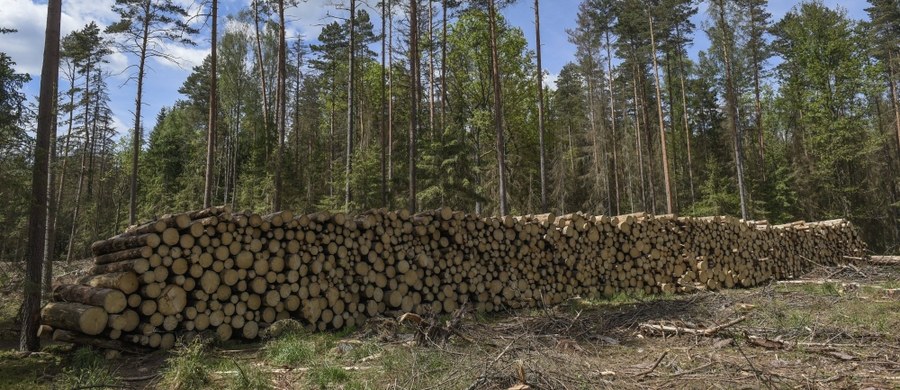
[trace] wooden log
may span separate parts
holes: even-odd
[[[53,332],[52,340],[60,342],[64,342],[81,345],[86,345],[106,349],[115,350],[128,353],[141,354],[147,352],[147,350],[137,345],[117,340],[113,340],[81,334],[68,330],[58,329]]]
[[[150,270],[151,264],[148,259],[141,258],[139,259],[134,259],[105,264],[97,265],[92,266],[89,271],[90,274],[94,275],[117,272],[133,272],[136,274],[142,274]]]
[[[146,246],[153,248],[156,248],[161,242],[160,236],[156,233],[148,233],[140,235],[117,238],[113,238],[96,242],[91,245],[91,250],[94,255],[98,255]]]
[[[148,259],[153,255],[154,249],[148,246],[141,246],[143,247],[134,248],[105,254],[94,257],[94,264],[101,265],[113,263],[127,260],[143,258]]]
[[[167,316],[180,314],[187,304],[187,293],[179,286],[170,284],[165,287],[157,299],[157,309],[160,314]]]
[[[54,302],[50,302],[41,310],[41,317],[43,323],[57,329],[63,329],[77,331],[89,335],[99,335],[106,327],[108,319],[108,315],[103,308],[96,306],[91,306],[79,303]]]
[[[115,289],[119,290],[126,294],[130,294],[138,290],[139,286],[139,282],[135,273],[131,272],[118,272],[114,273],[86,276],[78,281],[79,284],[96,287]]]
[[[122,312],[127,307],[127,300],[125,294],[119,290],[104,288],[97,288],[81,285],[75,285],[66,284],[57,286],[53,289],[52,300],[59,302],[74,302],[88,305],[102,307],[108,314],[114,314]]]

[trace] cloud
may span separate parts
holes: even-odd
[[[552,90],[556,90],[557,86],[557,82],[559,77],[559,73],[546,72],[545,70],[545,75],[543,79],[543,83],[544,87]]]
[[[18,29],[17,33],[5,35],[0,41],[0,52],[5,52],[17,63],[16,71],[39,75],[42,66],[42,62],[47,6],[43,4],[36,4],[30,0],[0,0],[0,27]],[[88,2],[63,2],[61,22],[61,35],[64,36],[82,27],[92,21],[96,22],[102,29],[116,19],[116,15],[111,9],[114,0],[97,0]],[[110,63],[109,68],[114,71],[121,71],[127,64],[127,58],[119,52],[109,57]]]

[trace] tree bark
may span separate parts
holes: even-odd
[[[537,81],[538,117],[538,129],[540,169],[541,207],[540,212],[546,212],[548,207],[546,176],[545,147],[544,132],[545,134],[544,113],[543,78],[542,56],[540,24],[539,0],[534,0],[535,24],[536,46]]]
[[[212,192],[214,160],[217,125],[218,108],[217,103],[217,16],[217,0],[211,0],[212,13],[211,40],[211,47],[210,94],[208,122],[207,141],[206,165],[203,208],[207,208],[211,206],[213,194]]]
[[[19,348],[23,351],[37,351],[40,347],[40,340],[37,335],[40,319],[42,262],[44,258],[48,192],[48,170],[50,142],[54,117],[55,85],[58,79],[61,8],[61,0],[49,0],[45,37],[36,134],[28,231],[27,261],[25,265],[24,298],[22,305],[22,323]]]
[[[665,124],[663,116],[660,83],[659,69],[658,65],[652,15],[648,14],[649,25],[651,41],[651,54],[655,75],[655,79],[656,99],[659,123],[659,129],[663,168],[664,179],[664,183],[666,194],[666,198],[667,214],[671,214],[674,212],[673,205],[673,198],[671,188],[667,150],[667,145],[665,131]]]
[[[282,180],[283,172],[283,161],[285,129],[286,87],[286,46],[285,33],[284,0],[279,0],[278,4],[279,20],[279,52],[277,76],[276,97],[276,120],[278,136],[278,149],[276,154],[275,173],[275,187],[273,199],[273,211],[278,211],[282,210],[283,186]]]
[[[746,198],[746,191],[744,186],[743,167],[743,162],[741,150],[741,135],[737,116],[738,116],[736,104],[736,92],[734,88],[730,54],[728,48],[732,44],[726,31],[725,11],[723,0],[718,0],[719,10],[719,18],[720,30],[723,35],[722,51],[726,75],[726,108],[728,119],[733,135],[733,148],[740,201],[740,205],[742,218],[746,220],[749,216]]]
[[[502,90],[498,48],[496,8],[494,0],[489,0],[488,6],[490,37],[490,43],[492,62],[493,105],[494,117],[494,126],[496,134],[496,147],[498,163],[499,197],[499,212],[502,217],[508,214],[506,178],[504,127],[504,120],[502,104]]]
[[[388,208],[387,177],[387,132],[386,128],[387,104],[387,94],[386,53],[386,40],[388,35],[386,30],[387,26],[387,6],[388,0],[381,0],[382,35],[381,44],[381,100],[380,119],[381,141],[381,185],[382,207]]]
[[[354,108],[355,102],[354,98],[356,41],[355,36],[355,22],[356,0],[350,0],[349,37],[349,42],[348,83],[347,90],[348,94],[347,101],[348,108],[347,119],[346,162],[345,171],[345,192],[344,207],[346,211],[349,211],[352,199],[351,184],[354,132]]]
[[[392,9],[388,8],[388,58],[387,62],[388,72],[388,88],[387,113],[388,117],[387,122],[387,177],[386,186],[387,198],[386,207],[392,208],[393,204],[393,182],[394,176],[393,153],[394,108],[393,101],[394,94],[393,75],[393,16]]]
[[[259,24],[259,0],[254,0],[253,4],[254,24],[257,64],[260,76],[263,123],[264,133],[268,135],[270,109],[268,105],[268,91],[266,83],[266,77],[264,65]],[[266,148],[267,153],[266,157],[268,158],[268,145]]]
[[[684,77],[684,66],[682,53],[679,53],[679,75],[681,91],[681,96],[683,113],[682,117],[685,134],[687,150],[687,166],[689,178],[689,184],[691,200],[692,205],[696,200],[695,195],[693,173],[691,138],[693,132],[690,130],[688,109],[686,99],[686,93]]]
[[[418,0],[410,0],[410,31],[409,35],[410,83],[410,99],[409,140],[409,151],[408,155],[409,161],[409,211],[413,213],[417,211],[416,168],[416,136],[418,125],[418,86],[419,82],[418,35]]]
[[[618,138],[616,117],[615,102],[614,83],[609,29],[605,32],[607,55],[607,62],[609,87],[610,114],[612,138],[612,172],[614,184],[615,195],[614,210],[612,210],[616,215],[620,215],[620,186],[618,172]]]

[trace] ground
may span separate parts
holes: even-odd
[[[93,388],[188,389],[199,388],[252,389],[264,388],[359,389],[454,389],[737,388],[900,388],[900,266],[856,266],[817,268],[797,281],[773,282],[763,287],[672,296],[619,296],[608,299],[574,299],[558,307],[480,315],[465,312],[456,317],[428,318],[377,318],[359,328],[338,333],[307,333],[284,324],[281,334],[255,343],[231,342],[215,345],[195,343],[171,351],[104,359],[104,352],[64,345],[47,345],[42,353],[26,355],[13,351],[17,337],[12,319],[16,310],[16,289],[8,276],[3,280],[1,314],[0,388]],[[4,267],[4,276],[16,267]]]

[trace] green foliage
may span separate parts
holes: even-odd
[[[269,360],[275,364],[290,366],[309,366],[316,362],[324,347],[319,345],[314,337],[305,332],[294,331],[290,331],[273,340],[269,341],[266,346],[266,353]]]

